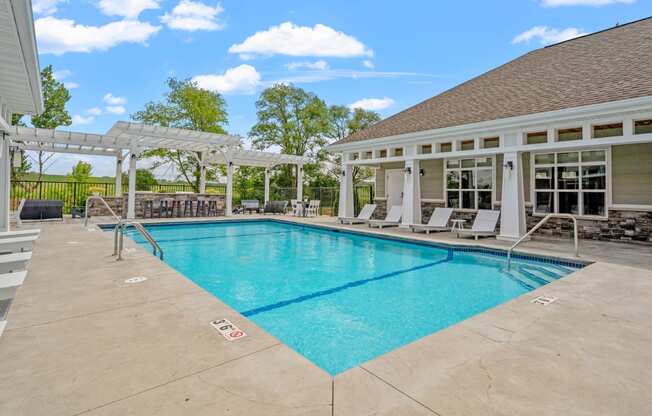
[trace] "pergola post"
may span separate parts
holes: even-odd
[[[354,217],[353,183],[353,166],[345,163],[342,168],[340,179],[340,184],[339,203],[338,216],[341,218],[349,218]]]
[[[264,176],[264,204],[268,203],[270,199],[270,167],[266,167],[265,169]]]
[[[421,212],[420,181],[420,164],[419,160],[405,160],[405,173],[403,193],[402,220],[402,226],[406,227],[412,224],[421,224]]]
[[[130,153],[129,164],[129,172],[128,195],[128,200],[127,204],[128,208],[127,213],[127,219],[135,219],[136,215],[135,206],[136,200],[135,196],[136,192],[136,168],[137,156],[136,152],[132,150]]]
[[[516,241],[526,234],[527,228],[525,213],[524,191],[523,178],[522,153],[516,152],[505,152],[503,160],[503,167],[501,211],[500,219],[501,223],[500,228],[500,234],[497,238],[501,240]]]
[[[122,190],[122,173],[123,159],[123,155],[122,151],[119,151],[116,156],[115,191],[115,197],[119,197],[123,195]]]
[[[297,198],[298,202],[303,200],[303,165],[301,164],[297,164]]]
[[[9,231],[10,196],[10,181],[11,171],[9,145],[9,136],[2,132],[0,139],[0,232]]]
[[[201,154],[200,161],[200,167],[199,188],[199,193],[204,194],[206,191],[206,152],[202,152]]]
[[[225,216],[232,216],[232,208],[233,186],[233,177],[234,167],[232,162],[228,162],[227,167],[227,173],[226,196],[226,203]]]

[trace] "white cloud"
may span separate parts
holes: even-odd
[[[358,108],[365,110],[370,110],[374,111],[381,110],[391,107],[394,103],[393,99],[386,97],[382,98],[364,98],[357,101],[349,105],[349,108],[353,109]]]
[[[67,3],[67,0],[34,0],[32,4],[33,13],[43,15],[49,15],[53,14],[57,12],[59,4],[63,3]]]
[[[54,71],[52,75],[55,80],[60,81],[72,75],[71,71],[67,69],[63,69],[55,71]]]
[[[547,7],[572,6],[603,6],[613,4],[631,4],[635,2],[635,0],[542,0],[542,6]]]
[[[325,69],[327,70],[314,71],[316,70],[298,72],[289,76],[282,78],[264,82],[265,86],[278,83],[289,84],[289,83],[300,84],[319,82],[343,78],[357,79],[374,78],[387,78],[410,77],[432,77],[432,75],[423,73],[401,72],[390,72],[342,69]]]
[[[107,104],[113,106],[118,106],[126,104],[127,100],[123,97],[115,96],[111,93],[109,92],[103,97],[103,101]]]
[[[127,111],[126,110],[124,106],[106,106],[105,109],[107,113],[118,115],[123,114]]]
[[[121,43],[135,43],[146,44],[147,40],[161,29],[148,23],[135,20],[125,20],[112,22],[101,26],[89,26],[78,24],[69,19],[61,19],[49,16],[35,20],[35,27],[40,53],[60,55],[70,52],[79,52],[88,53],[96,50],[105,51]]]
[[[375,64],[370,60],[364,60],[362,65],[369,69],[373,69],[375,68]]]
[[[79,84],[75,82],[73,82],[67,81],[69,82],[64,82],[64,86],[68,89],[75,89],[79,87]]]
[[[77,114],[76,114],[72,116],[72,124],[73,126],[86,125],[92,124],[94,122],[95,118],[94,116],[87,116],[87,117]]]
[[[250,59],[257,55],[265,55],[269,56],[277,54],[292,56],[343,57],[373,56],[373,51],[352,36],[339,32],[328,26],[319,23],[313,27],[295,25],[291,22],[286,22],[276,26],[272,26],[267,30],[258,32],[246,39],[243,43],[231,45],[228,52],[239,54],[244,59]]]
[[[208,31],[221,30],[224,26],[216,18],[225,10],[218,4],[214,7],[202,3],[189,0],[181,0],[173,9],[170,14],[166,13],[161,18],[161,22],[165,24],[172,29],[188,31],[204,30]]]
[[[261,76],[253,66],[246,64],[236,67],[228,69],[222,74],[214,74],[198,75],[192,78],[192,81],[197,83],[200,88],[225,94],[251,94],[255,92],[256,87],[260,84]]]
[[[329,68],[328,62],[324,60],[320,60],[313,62],[291,62],[285,66],[290,70],[302,69],[302,68],[314,70],[325,70]]]
[[[563,29],[550,28],[546,26],[536,26],[516,36],[512,41],[513,44],[522,43],[528,43],[534,39],[538,39],[540,43],[544,45],[548,44],[561,42],[588,34],[583,32],[574,27]]]
[[[149,9],[158,9],[159,7],[158,0],[100,0],[98,6],[103,14],[110,16],[121,16],[133,19],[139,16],[142,11]]]
[[[98,107],[93,107],[86,110],[86,114],[88,114],[94,116],[98,116],[102,114],[102,109]]]

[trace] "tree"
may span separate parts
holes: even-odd
[[[91,177],[92,171],[92,167],[90,163],[82,161],[78,161],[78,162],[72,169],[71,173],[69,174],[69,178],[74,182],[86,182]]]
[[[12,178],[21,179],[31,168],[31,164],[25,152],[20,152],[13,150],[11,151],[10,160],[12,161],[11,166],[11,172]],[[20,114],[13,114],[12,117],[11,124],[15,126],[25,126],[25,123],[21,121],[22,115]],[[18,157],[22,158],[21,159],[20,166],[15,166],[14,159]]]
[[[324,102],[315,95],[291,85],[277,84],[263,91],[256,103],[258,121],[252,128],[249,133],[255,148],[261,149],[278,148],[285,154],[308,156],[319,162],[319,158],[323,156],[322,147],[327,142],[326,137],[329,127],[328,110]],[[275,176],[275,182],[282,186],[296,185],[296,171],[292,174],[292,166],[283,165],[280,169],[280,174]],[[310,172],[310,167],[306,166],[306,172]]]
[[[189,80],[178,80],[170,77],[167,81],[168,90],[163,101],[147,103],[144,109],[132,115],[132,119],[150,124],[208,132],[224,134],[228,118],[225,101],[220,94],[199,88],[196,83]],[[184,180],[198,192],[200,174],[199,153],[162,149],[146,151],[141,157],[146,158],[153,157],[157,159],[152,165],[152,169],[167,165],[175,168],[178,173],[178,178]],[[213,178],[215,174],[214,169],[207,169],[207,179]]]
[[[152,172],[148,169],[136,169],[136,191],[149,191],[154,186],[158,184],[158,182]],[[123,183],[128,184],[129,180],[128,175],[129,174],[123,173],[122,180]]]
[[[50,64],[41,71],[41,80],[44,103],[44,111],[40,114],[31,116],[31,123],[35,128],[51,129],[55,129],[61,126],[68,126],[73,122],[65,107],[66,103],[70,100],[71,96],[64,84],[56,80],[53,75],[53,69]],[[49,166],[48,163],[53,157],[54,153],[39,151],[37,160],[38,166],[38,180],[40,181],[42,176]]]
[[[330,128],[328,134],[329,138],[335,141],[341,140],[350,135],[356,132],[367,128],[381,120],[380,116],[377,112],[356,108],[351,111],[348,107],[334,105],[329,108],[329,114]],[[353,170],[353,183],[357,184],[373,176],[374,173],[372,169],[367,167],[355,166]],[[342,168],[341,157],[338,155],[330,158],[331,166],[330,172],[332,176],[337,177]]]

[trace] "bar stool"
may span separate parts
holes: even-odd
[[[209,197],[208,199],[208,203],[207,216],[217,216],[217,197]]]
[[[149,210],[149,217],[152,218],[154,217],[153,201],[152,199],[142,200],[143,214],[143,218],[147,218],[147,214]]]
[[[201,212],[202,216],[206,216],[207,206],[207,198],[202,196],[198,196],[200,197],[197,197],[197,201],[195,216],[199,217]]]
[[[193,217],[193,201],[189,199],[186,199],[182,201],[184,206],[183,213],[183,217],[189,216]]]
[[[159,213],[159,217],[163,217],[164,214],[166,218],[173,217],[174,217],[174,213],[175,201],[173,198],[163,198],[160,202]]]

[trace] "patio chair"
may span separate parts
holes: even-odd
[[[0,239],[0,255],[24,252],[28,252],[32,251],[34,243],[37,239],[39,235],[32,235],[26,236],[12,238],[8,238]]]
[[[291,199],[290,202],[289,206],[286,207],[286,214],[294,214],[296,210],[296,207],[298,203],[298,200],[296,199]]]
[[[0,274],[10,273],[25,270],[27,265],[31,258],[32,254],[31,252],[20,252],[22,253],[6,254],[0,256]]]
[[[250,213],[254,212],[258,213],[260,210],[260,204],[258,200],[241,200],[242,209],[243,213],[249,212]]]
[[[479,209],[471,229],[463,229],[456,231],[458,237],[463,236],[473,236],[476,240],[482,236],[493,236],[497,235],[496,228],[500,214],[500,211]]]
[[[399,226],[401,221],[402,213],[402,205],[396,205],[391,207],[389,212],[384,220],[368,220],[367,223],[370,227],[376,227],[380,229],[386,226]]]
[[[10,239],[23,237],[34,236],[38,237],[40,233],[40,229],[31,229],[27,230],[11,231],[4,232],[0,232],[0,242],[4,239]]]
[[[432,231],[449,231],[448,224],[451,216],[453,212],[453,208],[436,208],[429,220],[427,224],[414,224],[410,225],[410,230],[413,232],[424,231],[428,234]]]
[[[357,224],[361,224],[365,223],[370,220],[372,215],[376,208],[376,204],[365,204],[357,217],[340,217],[339,220],[341,224],[347,224],[352,225]]]
[[[320,200],[310,200],[308,207],[306,209],[306,216],[311,217],[315,217],[319,215],[320,204]]]

